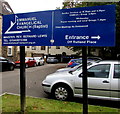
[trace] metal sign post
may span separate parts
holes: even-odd
[[[87,79],[87,48],[86,47],[82,47],[82,58],[83,72],[82,83],[83,81],[82,85],[83,89],[83,114],[88,114],[88,90],[87,86],[88,88]]]
[[[25,81],[25,46],[20,46],[20,96],[21,108],[21,112],[24,112],[25,106],[25,95],[26,97],[25,90],[25,86],[26,88],[25,84],[26,86]]]

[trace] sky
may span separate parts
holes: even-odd
[[[23,13],[30,12],[43,11],[50,10],[54,10],[57,8],[55,7],[60,7],[61,9],[63,0],[6,0],[9,4],[13,10],[15,14],[16,13]]]

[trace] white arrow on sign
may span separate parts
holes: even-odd
[[[101,37],[99,35],[97,36],[91,36],[91,39],[98,39],[98,41]]]

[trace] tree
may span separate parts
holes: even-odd
[[[119,22],[120,18],[120,2],[115,2],[117,3],[113,2],[99,2],[101,3],[97,2],[96,3],[92,2],[94,3],[89,3],[88,6],[93,6],[104,5],[108,5],[115,4],[116,6],[116,46],[114,47],[104,47],[103,46],[104,50],[101,48],[102,53],[101,51],[101,53],[105,54],[103,53],[108,53],[108,55],[111,55],[107,58],[112,59],[117,59],[117,54],[120,53],[120,20]],[[104,56],[105,58],[105,55]]]

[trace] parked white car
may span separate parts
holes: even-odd
[[[114,100],[119,100],[120,102],[120,89],[118,85],[118,84],[120,81],[120,61],[100,61],[102,62],[91,64],[93,65],[88,66],[88,97],[91,98],[97,99]],[[82,67],[80,67],[80,68],[76,70],[71,72],[72,71],[60,72],[56,72],[52,74],[48,75],[42,83],[43,88],[46,93],[50,93],[55,99],[62,100],[67,100],[73,97],[73,96],[82,97],[83,92],[82,91],[82,71]]]
[[[39,65],[44,65],[45,61],[44,61],[43,57],[34,57],[34,60],[36,60],[37,67]]]

